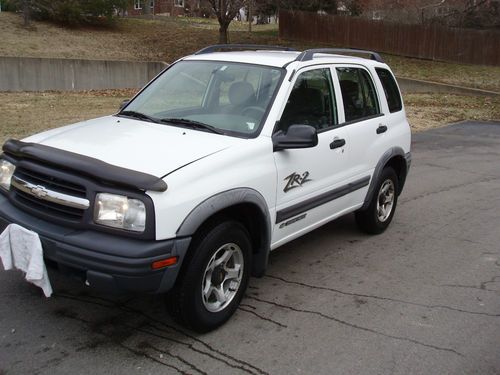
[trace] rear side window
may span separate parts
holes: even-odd
[[[380,68],[376,68],[376,71],[379,77],[383,87],[384,91],[388,104],[389,109],[391,113],[399,111],[402,109],[402,102],[400,94],[397,85],[393,76],[388,70]]]
[[[371,78],[365,70],[360,68],[337,68],[337,72],[341,89],[344,106],[345,118],[345,122],[360,121],[365,118],[380,114],[380,110],[374,86]]]

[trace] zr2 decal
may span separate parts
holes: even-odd
[[[312,180],[308,178],[309,176],[309,172],[307,171],[302,174],[302,175],[295,172],[284,178],[284,181],[287,181],[286,185],[283,190],[286,193],[290,190],[294,188],[302,186],[302,185],[307,182]]]

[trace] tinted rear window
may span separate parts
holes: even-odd
[[[372,80],[367,72],[363,69],[350,67],[344,68],[336,68],[339,79],[344,106],[345,118],[345,122],[360,121],[365,118],[379,114],[380,110],[375,89]]]
[[[390,72],[385,69],[377,68],[376,70],[379,77],[381,81],[388,104],[389,109],[391,113],[399,111],[402,109],[402,102],[397,85],[394,78]]]

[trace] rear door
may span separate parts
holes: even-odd
[[[351,155],[350,168],[355,179],[372,176],[375,166],[389,146],[387,135],[390,127],[384,114],[385,101],[381,101],[380,94],[372,72],[362,65],[337,65],[334,70],[340,86],[345,125],[349,128],[349,133],[352,140],[349,146]],[[351,196],[353,205],[360,204],[364,201],[368,187],[358,190]]]

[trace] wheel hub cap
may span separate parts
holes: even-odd
[[[380,188],[378,195],[377,204],[377,217],[380,222],[385,222],[390,216],[392,212],[394,204],[395,194],[395,189],[393,181],[390,179],[386,179],[383,183]]]
[[[220,285],[224,280],[226,273],[221,267],[217,267],[212,273],[211,282],[216,286]]]
[[[227,307],[234,298],[240,288],[243,275],[244,260],[242,251],[240,247],[233,243],[229,243],[220,247],[212,256],[206,267],[202,281],[201,290],[203,303],[207,310],[211,312],[218,312]]]

